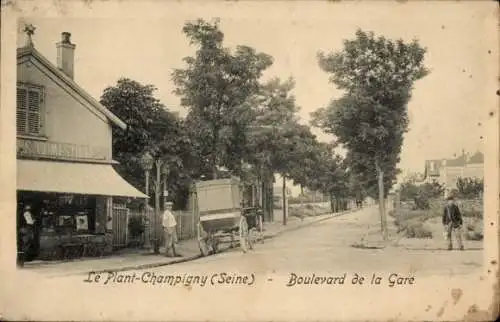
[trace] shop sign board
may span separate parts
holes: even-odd
[[[107,152],[105,148],[94,147],[86,145],[79,145],[68,143],[41,141],[21,139],[17,139],[17,157],[36,158],[72,160],[91,160],[102,161],[106,160]]]

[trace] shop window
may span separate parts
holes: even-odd
[[[43,111],[43,87],[18,82],[17,87],[16,121],[17,127],[17,135],[26,135],[37,136],[42,135],[43,123],[42,111]]]
[[[35,204],[41,223],[40,227],[42,232],[49,233],[94,233],[96,224],[96,198],[92,196],[80,195],[65,195],[45,195],[40,198],[38,205]]]

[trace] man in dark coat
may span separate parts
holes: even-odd
[[[448,250],[453,250],[452,239],[452,234],[455,235],[458,245],[459,249],[463,250],[464,248],[462,240],[462,226],[463,224],[462,215],[459,208],[455,203],[454,198],[451,196],[447,198],[447,203],[444,209],[442,221],[445,231],[447,235],[448,245]]]
[[[22,262],[29,261],[33,259],[33,249],[35,246],[35,218],[32,213],[32,206],[28,204],[23,207],[22,213],[20,219],[19,238],[20,254],[17,256],[22,256]]]

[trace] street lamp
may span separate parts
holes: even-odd
[[[153,183],[155,184],[153,186],[155,194],[155,211],[154,220],[153,237],[153,241],[154,253],[157,254],[159,253],[160,243],[159,245],[160,239],[159,227],[160,207],[160,190],[162,187],[161,181],[161,177],[162,167],[164,163],[162,159],[156,159],[155,162],[156,174],[156,178]]]
[[[140,164],[145,173],[145,185],[146,195],[149,196],[149,184],[150,172],[153,168],[154,158],[149,152],[145,152],[142,156],[140,160]],[[146,217],[145,234],[144,248],[150,248],[150,232],[151,230],[149,217]],[[148,213],[148,208],[149,200],[145,198],[145,210],[146,216]]]
[[[145,185],[146,195],[149,195],[149,179],[150,171],[152,170],[153,166],[154,159],[152,155],[148,152],[144,153],[140,160],[140,164],[142,168],[145,172]],[[148,203],[147,199],[146,201],[146,205]]]

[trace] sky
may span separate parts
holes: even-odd
[[[158,87],[157,96],[170,110],[187,113],[180,105],[180,99],[172,93],[174,86],[170,76],[173,69],[183,67],[182,58],[193,54],[196,47],[191,47],[181,29],[187,20],[220,18],[226,46],[248,45],[273,56],[274,64],[264,75],[263,80],[276,76],[285,79],[292,75],[297,83],[294,91],[302,120],[308,122],[310,113],[325,106],[341,94],[328,80],[328,75],[319,68],[316,56],[319,51],[332,52],[342,50],[342,39],[353,38],[357,27],[391,39],[402,38],[408,41],[416,38],[428,49],[424,63],[432,72],[415,84],[412,98],[409,104],[410,131],[406,134],[399,167],[405,171],[423,172],[425,159],[449,158],[465,149],[470,154],[483,149],[484,139],[481,124],[492,107],[486,97],[496,85],[498,50],[492,28],[496,26],[495,11],[491,1],[447,2],[409,2],[405,4],[394,2],[314,2],[201,2],[189,1],[145,2],[141,5],[124,2],[100,3],[72,12],[64,8],[55,13],[41,10],[21,19],[18,27],[22,29],[25,21],[34,24],[37,29],[33,38],[36,48],[52,62],[56,62],[56,45],[63,31],[70,32],[72,41],[76,45],[75,60],[75,81],[95,97],[99,99],[105,87],[114,85],[119,78],[125,77]],[[332,138],[315,129],[320,140],[328,141]],[[24,35],[18,32],[18,47],[25,43]]]

